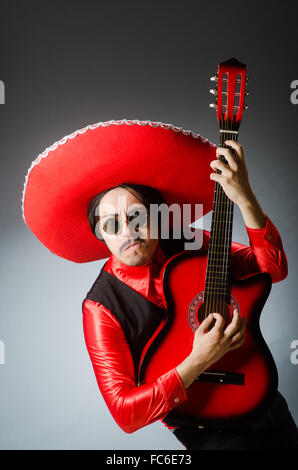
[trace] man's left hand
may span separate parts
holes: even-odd
[[[210,174],[210,178],[218,182],[222,187],[226,195],[235,203],[240,207],[244,206],[254,198],[254,194],[250,185],[248,177],[248,173],[244,159],[244,154],[242,146],[234,140],[226,140],[224,143],[235,150],[236,158],[230,149],[219,147],[216,151],[217,156],[223,155],[227,161],[227,165],[218,159],[211,162],[210,165],[215,172]],[[216,170],[220,170],[221,174],[216,173]]]

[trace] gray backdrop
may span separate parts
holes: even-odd
[[[81,303],[104,261],[78,265],[52,255],[34,236],[22,220],[21,201],[25,176],[31,163],[46,147],[75,130],[96,122],[122,118],[159,121],[191,129],[218,144],[218,127],[215,114],[208,106],[211,101],[209,77],[216,72],[218,63],[234,55],[248,66],[250,95],[239,138],[244,148],[251,183],[262,206],[280,231],[289,263],[288,279],[274,285],[261,317],[262,331],[277,363],[281,391],[286,398],[294,417],[298,422],[297,373],[297,356],[290,344],[298,339],[297,318],[297,270],[296,175],[298,106],[292,96],[291,83],[298,78],[297,53],[297,1],[219,1],[114,1],[0,0],[1,36],[0,79],[5,83],[5,104],[0,105],[1,159],[1,294],[0,343],[5,353],[0,366],[0,448],[5,449],[183,449],[175,437],[159,422],[131,434],[124,433],[116,424],[107,409],[98,389],[83,337]],[[239,212],[236,206],[233,240],[247,244],[249,240]],[[210,229],[210,216],[206,216],[205,228]]]

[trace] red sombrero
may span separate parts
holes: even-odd
[[[109,257],[111,253],[105,244],[96,238],[89,226],[87,215],[89,204],[96,195],[106,189],[126,181],[151,186],[159,190],[168,205],[175,203],[181,204],[203,204],[203,214],[208,213],[212,209],[214,185],[214,181],[210,180],[210,161],[216,159],[216,146],[197,134],[172,125],[158,122],[131,120],[100,122],[86,127],[66,136],[47,149],[32,162],[25,179],[22,202],[23,219],[35,235],[51,252],[68,260],[80,263],[93,261]],[[196,217],[193,210],[193,222]]]

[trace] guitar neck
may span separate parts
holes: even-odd
[[[230,269],[233,219],[233,203],[227,196],[219,183],[215,181],[215,188],[207,264],[204,296],[205,314],[211,313],[214,309],[225,316],[226,308],[226,304],[230,304],[231,290]],[[242,120],[243,110],[248,108],[244,101],[245,95],[250,94],[246,89],[247,78],[247,69],[246,65],[240,62],[234,57],[220,64],[219,63],[217,75],[211,77],[211,81],[215,83],[216,88],[209,91],[216,96],[216,102],[209,105],[217,110],[217,118],[220,129],[220,147],[228,148],[224,141],[229,140],[238,141],[238,132],[240,124]],[[218,157],[223,163],[227,163],[226,159],[222,156]],[[215,172],[221,174],[220,169]]]
[[[220,184],[216,181],[215,186],[211,225],[208,253],[207,267],[205,285],[205,299],[211,301],[219,297],[228,301],[230,297],[230,270],[231,248],[232,237],[233,215],[233,202],[227,197]],[[235,129],[221,129],[220,136],[220,146],[224,148],[229,148],[224,142],[230,139],[237,141],[239,132]],[[222,162],[227,163],[226,159],[222,156],[219,157]],[[218,169],[216,172],[221,173]]]

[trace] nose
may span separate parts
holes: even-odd
[[[123,238],[133,239],[138,237],[139,227],[139,226],[129,222],[127,218],[125,218],[125,219],[121,225],[121,229],[120,233]]]

